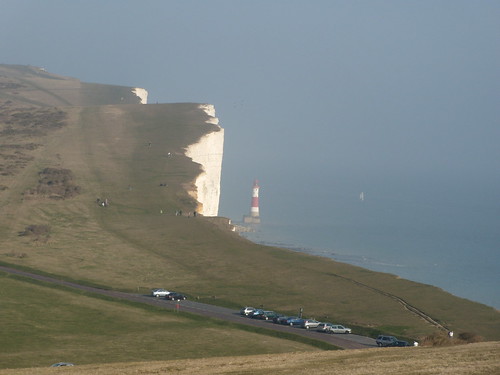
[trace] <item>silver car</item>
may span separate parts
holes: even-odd
[[[151,295],[158,298],[161,297],[166,297],[171,292],[161,288],[155,288],[157,289],[153,289]]]
[[[313,319],[305,319],[304,321],[303,319],[301,326],[306,329],[317,328],[320,323],[320,322]]]
[[[59,367],[70,366],[74,366],[74,364],[73,363],[65,362],[57,362],[59,363],[52,364],[51,367]]]
[[[330,333],[334,333],[349,334],[352,332],[351,328],[345,327],[341,325],[332,325],[330,331]]]
[[[330,333],[331,329],[331,328],[333,325],[332,323],[324,322],[321,323],[320,322],[316,328],[316,331],[321,332],[323,332]]]

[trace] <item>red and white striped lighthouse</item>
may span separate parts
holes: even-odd
[[[252,197],[250,215],[253,217],[259,217],[259,189],[258,180],[254,180],[254,183],[252,191]]]
[[[244,218],[244,222],[247,223],[260,223],[259,204],[259,186],[258,181],[259,180],[255,179],[252,191],[252,198],[251,203],[250,214],[249,216],[245,215]]]

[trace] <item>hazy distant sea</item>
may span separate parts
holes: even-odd
[[[479,197],[485,201],[464,201],[464,196],[433,201],[418,195],[401,199],[387,199],[371,196],[367,193],[363,202],[357,195],[333,204],[330,215],[321,216],[320,220],[306,219],[299,221],[293,216],[286,214],[269,219],[261,214],[262,222],[255,231],[242,234],[254,242],[287,248],[326,257],[373,270],[395,274],[407,279],[437,286],[453,294],[500,309],[500,227],[498,205],[488,204],[489,198]]]

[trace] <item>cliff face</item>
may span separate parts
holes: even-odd
[[[190,145],[186,150],[186,156],[190,157],[193,161],[200,164],[203,172],[196,178],[195,185],[197,190],[191,194],[201,203],[197,211],[205,216],[217,216],[220,196],[220,185],[223,153],[224,133],[224,129],[218,125],[218,120],[215,116],[215,110],[213,105],[204,104],[199,106],[210,118],[205,122],[217,125],[218,130],[207,134],[202,137],[195,143]]]
[[[142,88],[134,88],[132,91],[136,96],[140,98],[141,104],[147,104],[148,93],[147,90],[146,90]]]

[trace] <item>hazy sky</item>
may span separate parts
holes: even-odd
[[[0,0],[0,63],[41,66],[53,73],[75,77],[84,81],[143,87],[149,91],[149,102],[198,102],[214,104],[226,134],[222,189],[221,214],[238,219],[249,210],[251,183],[256,176],[262,183],[262,202],[267,202],[267,216],[276,219],[300,198],[315,209],[323,206],[337,190],[369,191],[385,184],[404,189],[404,184],[422,183],[439,186],[446,180],[454,186],[476,185],[475,189],[497,200],[500,183],[499,69],[500,1],[421,0],[417,1],[361,0],[246,1],[224,0],[217,1],[37,0]]]

